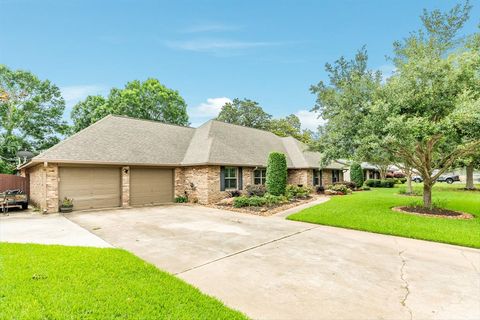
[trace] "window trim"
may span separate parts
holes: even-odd
[[[312,182],[313,186],[322,186],[323,182],[322,181],[323,176],[322,171],[322,169],[313,169],[313,180]],[[316,178],[318,181],[318,183],[316,185],[315,182]]]
[[[257,168],[253,170],[253,184],[256,185],[265,185],[266,181],[266,168]],[[256,177],[255,174],[255,172],[260,172],[260,177]],[[258,179],[260,179],[260,183],[256,183],[257,178]],[[261,173],[265,172],[264,173],[264,174]]]
[[[224,187],[225,191],[227,191],[238,190],[239,184],[239,172],[238,167],[224,167],[224,174],[223,181],[225,188]],[[234,169],[235,177],[227,177],[227,171],[230,169]],[[227,187],[227,181],[232,181],[234,180],[235,182],[235,187]]]

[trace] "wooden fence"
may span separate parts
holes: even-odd
[[[7,174],[0,174],[0,193],[10,189],[19,189],[27,193],[28,195],[29,191],[29,186],[27,182],[27,178],[15,175]]]

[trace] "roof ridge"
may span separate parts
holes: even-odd
[[[211,119],[206,122],[218,122],[224,124],[240,127],[250,129],[259,131],[267,133],[273,135],[277,137],[282,138],[282,137],[277,135],[272,132],[265,129],[262,129],[250,127],[242,125],[231,123],[226,122],[214,119]]]
[[[122,115],[110,114],[105,117],[101,119],[103,119],[107,117],[111,117],[128,119],[133,120],[145,122],[151,122],[153,123],[166,125],[184,128],[193,129],[197,129],[190,126],[184,126],[176,124],[169,123],[156,120],[148,119],[136,118],[124,115]]]

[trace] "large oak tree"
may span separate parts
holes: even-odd
[[[84,100],[75,105],[72,111],[71,116],[73,123],[72,131],[76,132],[83,129],[110,114],[129,116],[135,118],[144,119],[185,126],[189,124],[188,115],[186,109],[186,104],[184,100],[177,91],[168,88],[163,85],[156,79],[151,78],[143,82],[137,80],[127,83],[123,89],[112,88],[107,99],[100,96],[89,96]]]
[[[67,125],[62,118],[65,106],[64,100],[58,87],[47,80],[41,80],[28,71],[10,69],[4,65],[0,65],[0,159],[3,159],[0,170],[4,172],[10,172],[14,169],[16,153],[20,150],[26,150],[37,152],[50,147],[58,142],[67,129]]]

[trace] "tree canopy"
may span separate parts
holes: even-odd
[[[268,130],[269,121],[273,117],[264,111],[260,105],[255,101],[247,99],[240,100],[236,98],[230,103],[226,103],[222,108],[219,114],[216,119],[223,122],[241,125],[253,128],[262,129]]]
[[[431,207],[431,188],[438,177],[451,167],[456,160],[473,154],[480,146],[480,69],[479,34],[464,38],[457,36],[469,16],[470,6],[466,2],[445,13],[435,10],[431,12],[424,11],[422,16],[423,28],[403,40],[394,43],[394,56],[392,60],[395,66],[395,73],[384,81],[380,73],[368,70],[366,49],[361,49],[352,61],[341,58],[333,65],[327,64],[326,68],[330,78],[329,86],[321,82],[310,90],[318,97],[314,109],[319,111],[327,123],[322,129],[318,147],[325,155],[326,160],[343,157],[383,164],[401,162],[404,166],[415,169],[424,179],[424,206]]]
[[[121,115],[173,124],[187,126],[189,122],[185,101],[177,91],[168,88],[163,85],[156,79],[151,78],[143,82],[136,80],[127,83],[123,89],[112,88],[107,98],[100,96],[89,96],[84,100],[75,105],[72,111],[71,116],[73,123],[72,131],[76,132],[81,130],[110,114]]]
[[[36,152],[50,147],[58,142],[67,129],[67,125],[62,118],[65,106],[64,100],[58,87],[47,80],[41,80],[28,71],[10,69],[4,65],[0,65],[0,159],[3,159],[3,164],[0,164],[0,169],[4,172],[11,172],[14,168],[14,159],[18,151],[25,150]]]
[[[246,99],[241,100],[237,98],[230,103],[226,103],[222,108],[216,120],[258,129],[269,131],[279,136],[284,137],[291,136],[303,142],[308,144],[312,142],[314,136],[312,131],[302,129],[300,120],[296,115],[292,114],[284,118],[273,119],[271,115],[264,111],[257,101]]]

